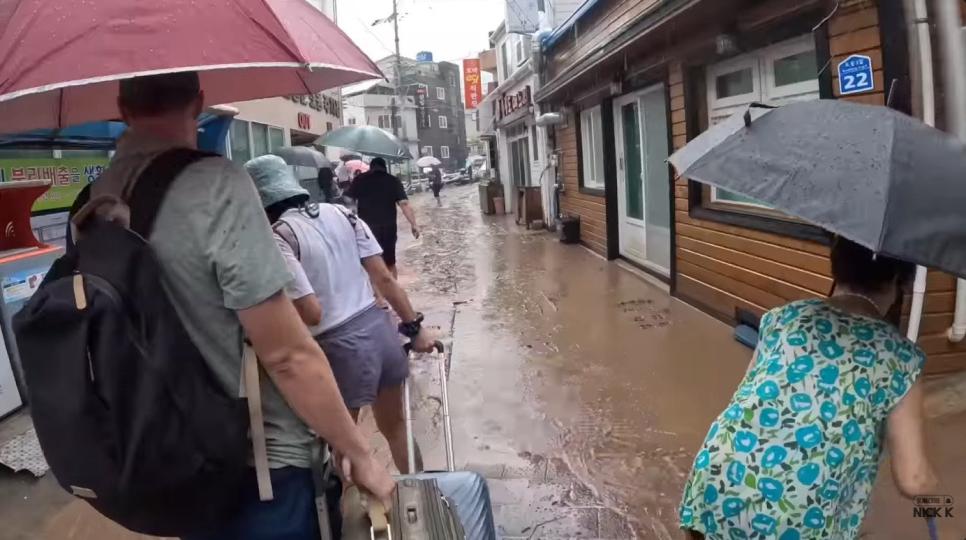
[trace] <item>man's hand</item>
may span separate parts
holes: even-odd
[[[421,233],[419,227],[414,225],[413,225],[411,229],[412,234],[415,239],[419,239]]]
[[[435,340],[425,328],[422,328],[417,336],[411,340],[412,349],[417,352],[426,353],[434,351]]]
[[[344,480],[349,484],[354,484],[358,486],[364,491],[377,499],[388,509],[392,507],[392,495],[395,489],[395,482],[384,468],[379,466],[371,455],[364,455],[355,460],[345,456],[339,456],[338,462]]]

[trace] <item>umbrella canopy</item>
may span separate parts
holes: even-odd
[[[772,110],[755,108],[740,112],[702,134],[668,158],[680,175],[761,201],[791,216],[802,219],[858,243],[878,253],[940,269],[962,276],[966,273],[966,191],[963,187],[966,156],[963,145],[948,135],[899,112],[887,108],[830,100],[820,100],[792,104]]]
[[[290,146],[276,149],[273,154],[282,158],[289,165],[317,168],[331,168],[332,164],[322,153],[313,148],[301,146]]]
[[[333,146],[368,155],[382,157],[394,160],[403,160],[412,159],[412,155],[404,143],[390,133],[380,128],[373,126],[346,126],[324,134],[314,142],[318,146]]]
[[[357,172],[362,173],[368,172],[369,169],[369,165],[360,160],[352,160],[345,163],[344,166],[350,175],[350,177]]]
[[[0,0],[0,119],[0,132],[17,132],[41,128],[56,128],[93,121],[117,119],[118,80],[144,75],[191,70],[199,71],[207,105],[283,95],[306,94],[382,76],[378,68],[333,22],[303,0],[166,0],[162,2],[133,2],[129,0],[99,0],[92,2],[53,2],[46,0]]]
[[[437,166],[442,165],[441,161],[433,156],[423,156],[416,161],[416,165],[423,168]]]

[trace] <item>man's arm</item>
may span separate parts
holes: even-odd
[[[413,236],[418,239],[420,235],[420,230],[417,224],[415,214],[407,198],[398,202],[398,204],[408,222],[410,223]]]
[[[405,292],[391,273],[380,254],[362,258],[362,263],[369,276],[371,281],[404,323],[416,320],[417,313],[411,304]],[[417,337],[413,339],[413,348],[420,352],[428,352],[432,350],[434,341],[423,328]]]
[[[315,326],[321,323],[322,313],[321,306],[304,270],[292,247],[297,241],[294,236],[294,232],[290,228],[280,227],[273,235],[279,249],[292,276],[292,280],[285,288],[286,296],[291,299],[303,322],[308,326]]]
[[[420,231],[416,221],[415,213],[409,203],[408,196],[400,179],[393,177],[395,178],[396,200],[405,217],[410,224],[412,233],[414,238],[418,239],[420,235]]]

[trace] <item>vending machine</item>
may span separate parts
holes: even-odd
[[[62,248],[38,241],[31,226],[31,209],[35,201],[50,188],[50,181],[46,180],[0,182],[0,418],[22,407],[25,396],[21,365],[12,326],[12,318],[17,313],[36,291],[54,260],[63,254]]]

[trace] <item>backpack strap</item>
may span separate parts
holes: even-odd
[[[131,210],[130,229],[146,239],[150,236],[158,212],[171,185],[188,166],[204,158],[218,156],[216,154],[185,148],[176,148],[164,152],[155,157],[137,178],[133,186],[129,188],[124,198]]]
[[[279,235],[292,249],[297,260],[301,261],[300,250],[300,245],[296,233],[290,223],[280,218],[272,225],[273,231]]]

